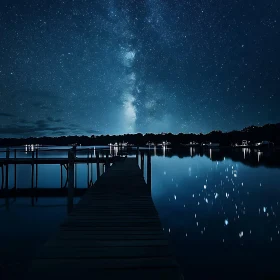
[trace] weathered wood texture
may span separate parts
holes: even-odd
[[[168,242],[162,228],[158,214],[151,197],[149,186],[145,183],[142,172],[138,167],[136,159],[125,159],[115,164],[97,180],[93,187],[89,189],[60,227],[59,231],[52,237],[38,253],[37,257],[33,260],[30,272],[30,279],[69,279],[144,279],[181,279],[180,269],[170,250]]]

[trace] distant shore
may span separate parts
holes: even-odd
[[[280,123],[276,124],[268,124],[261,127],[253,126],[247,127],[240,131],[223,132],[221,131],[213,131],[207,134],[179,133],[180,134],[164,133],[157,134],[149,133],[143,134],[139,133],[135,134],[113,135],[70,136],[50,137],[9,138],[0,138],[0,147],[29,145],[50,146],[71,146],[75,145],[80,146],[106,146],[110,144],[120,146],[124,145],[133,146],[152,146],[156,145],[169,146],[173,148],[196,146],[216,147],[249,148],[261,148],[261,146],[266,146],[273,147],[278,149],[280,146]]]

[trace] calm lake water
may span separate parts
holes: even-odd
[[[267,279],[280,279],[279,263],[280,235],[280,186],[279,182],[280,168],[280,156],[277,152],[250,150],[246,149],[233,151],[210,150],[203,152],[190,148],[183,153],[177,154],[170,150],[152,149],[152,196],[160,217],[164,231],[168,236],[173,251],[184,272],[185,279],[246,279],[250,278]],[[0,268],[2,279],[11,279],[20,275],[36,251],[57,229],[67,215],[67,198],[39,198],[32,207],[31,198],[19,198],[15,200],[10,198],[7,209],[7,200],[0,199],[0,217],[1,225],[0,236],[1,242],[0,253]],[[38,168],[38,187],[60,187],[60,165],[45,165]],[[31,175],[31,166],[17,166],[17,187],[30,187]],[[82,164],[77,167],[77,188],[86,187],[88,179],[87,166]],[[63,152],[54,151],[44,152],[39,150],[39,157],[56,157],[67,156],[66,146]],[[13,187],[13,166],[10,170],[10,187]],[[30,153],[23,151],[17,157],[29,157]],[[93,163],[92,181],[96,180],[96,170]],[[78,156],[87,156],[86,152],[82,153]],[[0,156],[4,158],[5,154],[0,152]],[[76,197],[75,204],[80,199]]]

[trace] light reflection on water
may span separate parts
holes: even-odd
[[[206,156],[193,156],[198,152],[191,148],[188,157],[167,156],[171,153],[167,150],[161,151],[151,149],[154,153],[162,156],[152,156],[152,196],[161,219],[164,231],[168,236],[173,250],[181,266],[184,270],[185,278],[209,277],[215,275],[214,279],[227,275],[227,280],[232,275],[238,274],[240,278],[245,277],[244,270],[251,274],[263,271],[274,273],[278,270],[276,254],[280,246],[279,173],[280,168],[270,168],[258,165],[264,158],[265,154],[258,151],[240,151],[232,155],[233,160],[223,154],[217,155],[220,161],[216,161],[217,151],[208,151]],[[9,212],[5,210],[5,201],[0,199],[0,218],[4,226],[0,233],[0,238],[7,241],[0,249],[1,254],[0,261],[4,262],[14,262],[14,256],[18,255],[18,262],[22,264],[22,259],[31,258],[37,247],[49,238],[56,230],[67,214],[67,198],[39,198],[34,207],[31,207],[31,199],[22,199],[10,200]],[[38,187],[60,187],[59,166],[46,166],[39,166],[39,180]],[[25,183],[30,181],[30,166],[22,166],[17,168],[18,176],[18,187],[30,185]],[[78,165],[77,180],[78,187],[85,187],[87,183],[87,165]],[[250,157],[250,165],[239,162]],[[96,177],[95,167],[93,171],[94,181]],[[11,175],[10,181],[14,180]]]
[[[255,168],[228,159],[218,162],[212,161],[205,157],[183,158],[174,157],[170,158],[153,158],[153,166],[152,191],[153,199],[159,213],[164,229],[167,233],[182,267],[186,268],[185,276],[205,276],[221,274],[223,270],[233,270],[237,273],[246,270],[252,274],[256,271],[263,271],[269,268],[271,273],[277,268],[274,255],[280,244],[280,213],[279,168],[270,169],[262,166]],[[202,265],[208,272],[198,269]],[[219,263],[219,270],[212,269]]]

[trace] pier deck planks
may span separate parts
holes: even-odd
[[[127,158],[111,166],[97,181],[92,188],[88,189],[83,197],[60,227],[59,231],[48,241],[33,260],[30,272],[31,277],[43,279],[60,279],[59,277],[66,279],[89,279],[165,279],[182,279],[179,267],[169,248],[168,241],[162,229],[159,217],[151,196],[151,191],[146,183],[135,159]]]

